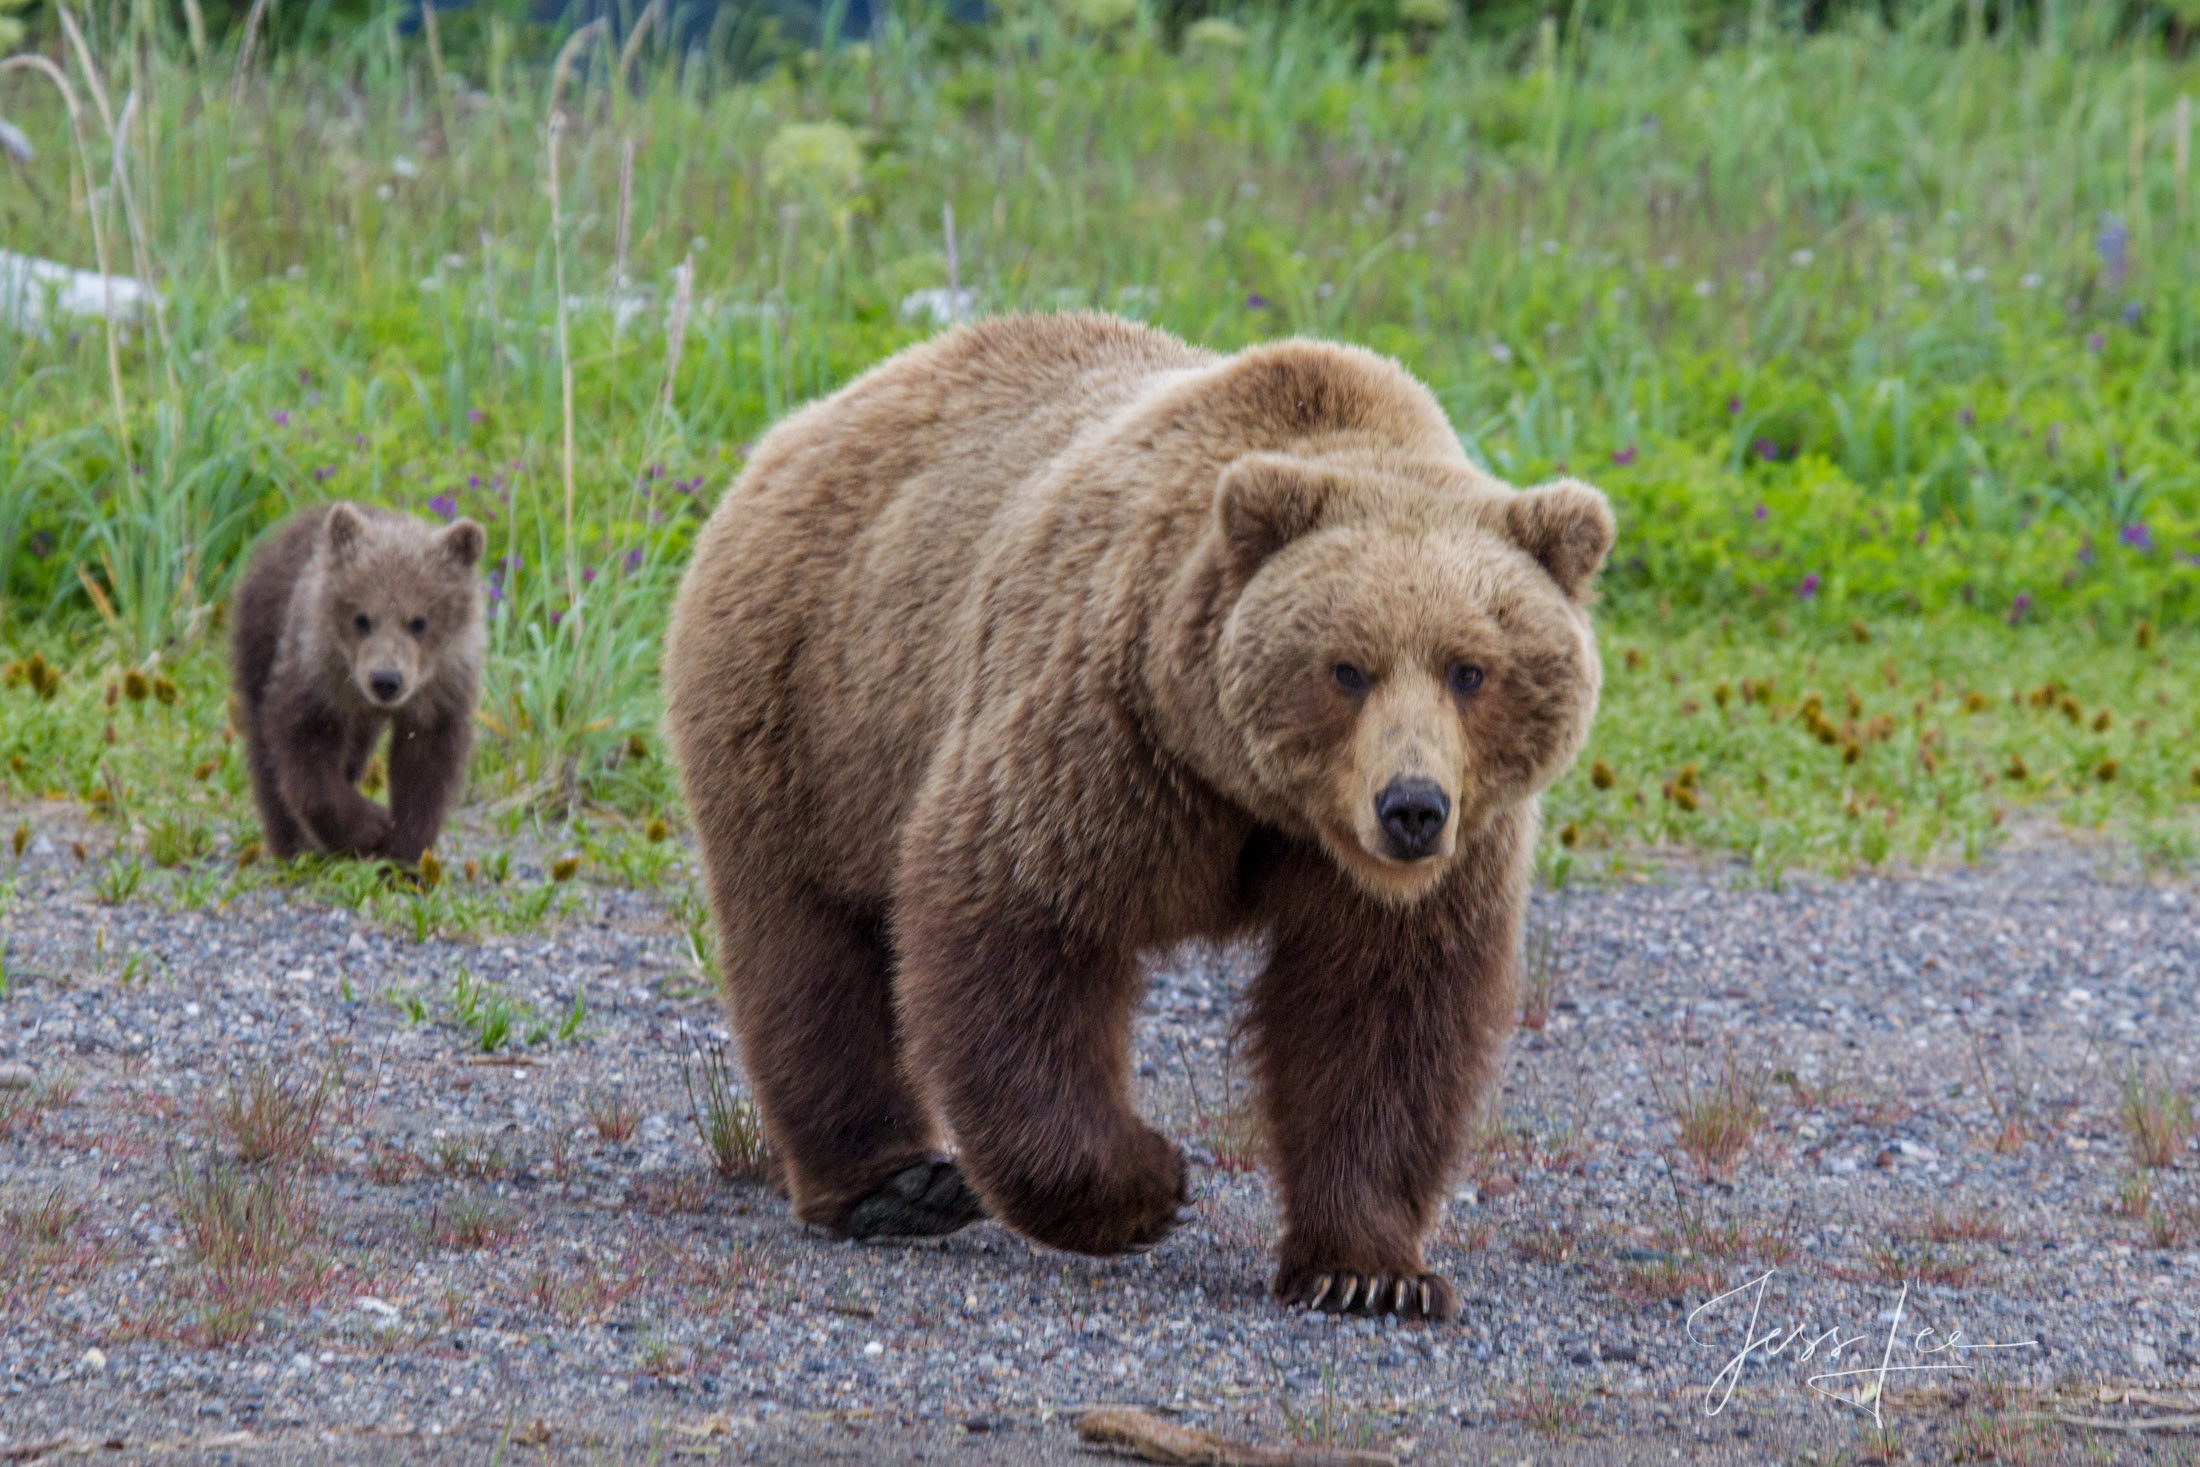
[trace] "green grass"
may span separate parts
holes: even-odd
[[[775,416],[934,329],[900,303],[949,282],[948,206],[957,279],[989,310],[1093,305],[1147,318],[1220,350],[1303,331],[1390,351],[1432,384],[1475,455],[1518,483],[1571,471],[1612,494],[1623,528],[1605,584],[1606,704],[1588,756],[1550,800],[1551,860],[1625,865],[1662,846],[1733,854],[1761,875],[1980,853],[2026,817],[2115,832],[2172,866],[2195,859],[2195,611],[2200,609],[2200,252],[2176,100],[2200,88],[2200,67],[2055,11],[1982,37],[1933,9],[1894,31],[1859,17],[1809,37],[1767,22],[1706,51],[1686,12],[1654,5],[1594,26],[1544,27],[1529,41],[1465,28],[1362,47],[1306,18],[1247,20],[1239,44],[1168,50],[1151,15],[1101,41],[1038,9],[976,35],[917,19],[891,22],[871,42],[745,74],[640,47],[627,70],[585,43],[562,75],[454,30],[439,64],[393,18],[275,51],[233,87],[223,47],[202,67],[157,16],[142,48],[88,20],[107,98],[136,93],[122,180],[83,59],[47,37],[84,107],[82,163],[51,81],[23,70],[0,78],[0,105],[40,148],[0,207],[12,249],[93,265],[92,178],[107,257],[164,291],[160,316],[109,337],[95,321],[0,343],[0,798],[66,802],[96,817],[102,890],[200,905],[286,882],[418,934],[528,926],[586,901],[573,887],[511,874],[512,845],[554,842],[596,880],[675,885],[683,878],[655,679],[664,614],[694,528]],[[285,510],[335,494],[484,520],[497,606],[471,793],[475,866],[427,883],[357,863],[233,867],[257,829],[226,703],[220,608],[251,539]],[[551,187],[551,91],[564,103]]]

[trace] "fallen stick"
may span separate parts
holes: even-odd
[[[2052,1418],[2062,1424],[2092,1430],[2131,1432],[2179,1432],[2200,1429],[2200,1413],[2125,1420],[2084,1416],[2056,1411]]]
[[[1396,1467],[1397,1459],[1388,1454],[1354,1450],[1310,1447],[1271,1448],[1236,1442],[1207,1431],[1167,1422],[1147,1412],[1125,1407],[1104,1407],[1085,1412],[1073,1423],[1080,1438],[1087,1443],[1125,1452],[1146,1461],[1188,1467]]]

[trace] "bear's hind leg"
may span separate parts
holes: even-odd
[[[984,1214],[953,1163],[936,1154],[930,1117],[901,1074],[892,985],[892,957],[881,922],[836,904],[797,893],[759,893],[751,883],[726,878],[713,884],[723,979],[770,1143],[782,1161],[797,1216],[853,1237],[936,1235],[956,1231]]]

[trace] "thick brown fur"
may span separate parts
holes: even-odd
[[[1394,363],[1349,347],[1293,340],[1218,359],[1156,331],[1101,316],[987,321],[910,350],[773,429],[703,531],[674,611],[666,662],[671,730],[706,869],[727,994],[768,1130],[801,1217],[852,1233],[945,1231],[984,1211],[1049,1245],[1101,1254],[1150,1245],[1170,1229],[1186,1195],[1183,1157],[1129,1105],[1128,1039],[1143,955],[1188,938],[1264,933],[1270,953],[1247,1014],[1285,1216],[1276,1293],[1314,1307],[1449,1316],[1457,1301],[1420,1255],[1474,1107],[1489,1089],[1510,1016],[1539,795],[1586,738],[1601,674],[1584,606],[1614,530],[1602,496],[1570,481],[1519,494],[1475,469],[1429,393]],[[1427,849],[1400,858],[1378,804],[1403,789],[1444,809]],[[936,1117],[960,1149],[944,1161]]]
[[[415,863],[436,839],[465,771],[485,637],[478,571],[485,536],[477,523],[463,519],[440,529],[406,516],[340,502],[303,511],[276,529],[254,556],[233,602],[233,679],[267,851],[279,859],[310,849]],[[385,729],[390,730],[388,810],[356,788]]]

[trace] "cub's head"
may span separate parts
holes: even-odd
[[[481,619],[477,568],[486,541],[482,526],[467,518],[438,529],[408,517],[366,513],[351,504],[338,503],[324,518],[319,612],[325,644],[338,650],[360,695],[373,705],[392,710],[403,706],[458,655],[471,661]]]
[[[1261,792],[1310,828],[1335,860],[1374,896],[1406,904],[1434,888],[1459,847],[1499,811],[1535,796],[1569,765],[1587,735],[1602,676],[1584,602],[1614,539],[1613,517],[1601,493],[1569,480],[1514,494],[1456,467],[1414,464],[1401,472],[1260,453],[1232,463],[1219,480],[1216,514],[1224,571],[1240,588],[1219,639],[1222,714],[1242,741]]]

